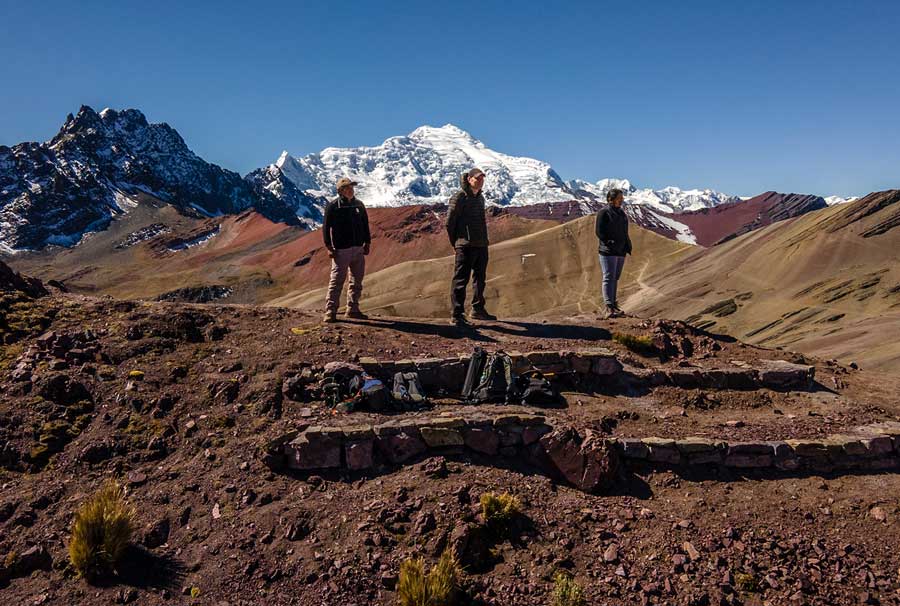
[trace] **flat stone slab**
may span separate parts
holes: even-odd
[[[760,383],[764,386],[776,389],[808,389],[813,386],[815,378],[815,366],[795,364],[782,360],[763,360],[756,368]]]
[[[303,470],[309,470],[337,468],[341,466],[341,440],[332,434],[304,433],[297,437],[286,446],[285,452],[287,466],[292,469]],[[342,435],[339,429],[336,435]]]
[[[462,433],[458,430],[444,427],[421,427],[420,430],[422,438],[427,446],[431,448],[459,447],[464,446],[464,441]]]
[[[682,440],[677,440],[675,443],[676,448],[683,454],[687,455],[717,451],[719,447],[720,442],[703,438],[695,437],[689,437]]]

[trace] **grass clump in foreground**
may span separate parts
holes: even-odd
[[[554,579],[554,585],[552,606],[584,606],[586,602],[584,598],[583,590],[579,584],[568,574],[563,572],[558,572]]]
[[[69,545],[69,554],[71,563],[78,574],[90,582],[113,572],[117,563],[130,543],[134,527],[135,510],[125,498],[124,491],[117,483],[111,481],[106,484],[81,507],[76,514],[72,528],[72,535]]]
[[[618,332],[613,334],[613,341],[617,342],[633,352],[643,356],[651,356],[657,353],[651,337],[647,336],[637,336]]]
[[[503,493],[499,494],[492,492],[481,494],[480,500],[481,510],[485,525],[494,529],[502,529],[507,527],[515,517],[521,513],[521,503],[516,497],[508,493]]]
[[[455,596],[459,583],[461,572],[459,564],[453,553],[449,550],[445,550],[437,563],[426,575],[424,560],[420,558],[408,559],[401,564],[397,590],[400,606],[451,606],[455,601]]]

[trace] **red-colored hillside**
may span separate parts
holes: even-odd
[[[801,194],[785,194],[769,191],[744,201],[720,205],[712,208],[675,214],[667,216],[688,226],[696,238],[698,244],[709,247],[775,222],[799,216],[808,212],[827,207],[824,199],[818,196]]]

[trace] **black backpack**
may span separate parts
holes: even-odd
[[[517,390],[520,395],[522,403],[535,406],[555,406],[560,404],[562,400],[561,396],[553,386],[540,371],[535,369],[523,373],[516,380],[517,386]]]
[[[472,357],[466,379],[463,396],[467,401],[475,403],[504,402],[512,402],[516,400],[516,383],[512,371],[512,361],[509,355],[502,351],[487,355],[481,348],[477,348]],[[477,384],[473,378],[477,376]],[[480,373],[478,368],[479,364],[481,366]],[[470,383],[470,375],[473,379]]]
[[[469,400],[478,384],[486,361],[486,353],[482,348],[476,347],[473,352],[467,370],[466,376],[461,394],[463,400]]]

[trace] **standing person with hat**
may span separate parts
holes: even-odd
[[[617,289],[618,281],[621,276],[626,256],[632,252],[632,245],[628,232],[628,218],[622,207],[624,200],[624,192],[620,189],[611,189],[607,194],[607,204],[596,215],[595,232],[599,242],[599,257],[602,273],[602,292],[606,308],[606,317],[610,318],[624,315],[617,302]]]
[[[327,294],[324,322],[329,323],[335,322],[341,293],[348,271],[350,275],[346,317],[356,319],[367,319],[366,315],[359,310],[359,303],[362,292],[365,269],[365,256],[369,254],[371,241],[367,212],[362,202],[355,197],[354,187],[359,184],[346,177],[342,177],[337,183],[338,197],[326,204],[322,229],[324,242],[332,261],[330,279]]]
[[[479,320],[496,320],[496,317],[486,311],[484,294],[489,245],[485,213],[485,200],[482,192],[485,176],[484,172],[478,168],[474,168],[461,175],[460,182],[461,189],[450,198],[446,224],[446,228],[450,242],[455,250],[455,266],[451,289],[452,323],[458,326],[465,326],[467,322],[464,312],[467,285],[471,276],[473,285],[472,311],[471,318]]]

